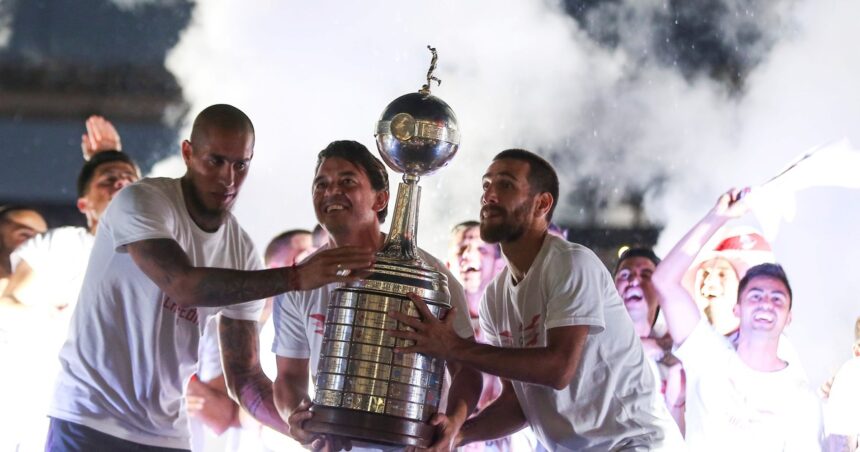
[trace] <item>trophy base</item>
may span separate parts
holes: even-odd
[[[434,427],[426,423],[412,420],[342,408],[338,408],[316,405],[311,409],[314,414],[312,419],[305,422],[304,429],[311,432],[336,435],[369,442],[405,446],[427,447],[431,445],[435,431]]]

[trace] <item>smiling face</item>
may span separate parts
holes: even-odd
[[[657,266],[647,257],[635,256],[623,260],[619,265],[615,277],[615,285],[631,318],[635,323],[642,322],[649,326],[653,323],[658,301],[650,289],[650,279]]]
[[[336,239],[340,235],[347,234],[360,228],[373,228],[378,232],[379,224],[377,213],[387,205],[388,197],[387,191],[377,191],[372,188],[370,181],[364,170],[347,160],[337,157],[323,159],[317,170],[312,187],[313,203],[318,222]]]
[[[751,279],[741,294],[733,311],[740,319],[740,327],[741,335],[757,334],[772,337],[777,337],[791,321],[790,305],[791,301],[788,289],[784,283],[776,278],[768,276],[758,276]]]
[[[471,293],[480,293],[495,275],[495,264],[497,253],[495,245],[484,242],[480,237],[479,226],[465,228],[461,233],[459,239],[455,245],[455,268],[466,292]]]
[[[718,257],[703,262],[698,268],[696,274],[694,297],[700,309],[706,316],[715,329],[722,334],[727,334],[736,330],[738,325],[738,319],[732,312],[737,299],[739,279],[735,269],[729,261],[723,258]]]

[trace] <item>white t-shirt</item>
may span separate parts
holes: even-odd
[[[826,431],[828,435],[839,435],[853,437],[855,441],[860,440],[860,357],[855,357],[842,365],[834,378],[826,405]]]
[[[524,414],[541,443],[549,450],[607,451],[625,447],[636,450],[676,450],[684,447],[679,431],[662,401],[638,337],[608,270],[589,249],[548,234],[530,269],[522,280],[514,286],[509,268],[505,268],[487,288],[480,312],[481,326],[489,343],[495,346],[509,348],[546,347],[548,329],[585,324],[589,329],[580,364],[569,386],[563,390],[517,381],[511,381]]]
[[[316,381],[317,372],[324,331],[325,317],[332,292],[343,284],[333,283],[310,291],[288,292],[276,297],[273,308],[273,317],[275,329],[275,337],[272,350],[278,356],[297,359],[309,359],[312,381]],[[473,336],[473,331],[470,323],[464,289],[443,263],[419,248],[420,258],[448,277],[451,306],[457,308],[457,316],[454,320],[454,329],[460,337],[469,338]],[[353,451],[395,450],[400,448],[374,445],[369,443],[354,443]],[[444,405],[445,397],[443,388],[443,400],[440,404],[440,411]]]
[[[791,363],[784,369],[772,372],[762,372],[751,369],[740,358],[727,339],[720,335],[702,318],[684,342],[676,349],[675,354],[683,363],[686,374],[687,393],[686,398],[686,439],[691,450],[702,451],[813,451],[820,450],[821,432],[820,406],[801,372]]]
[[[183,397],[184,383],[196,369],[200,335],[209,317],[220,312],[229,318],[257,321],[264,302],[255,301],[224,308],[185,308],[172,301],[137,266],[127,252],[126,245],[146,239],[171,239],[177,242],[195,266],[250,270],[262,267],[251,241],[232,215],[228,215],[221,227],[214,233],[203,232],[192,220],[185,207],[179,179],[156,178],[142,180],[121,190],[111,202],[101,219],[77,306],[72,317],[68,338],[60,353],[61,368],[49,416],[83,425],[125,440],[158,447],[189,448],[189,435]]]

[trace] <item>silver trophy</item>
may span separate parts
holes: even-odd
[[[323,342],[317,376],[312,419],[304,426],[309,431],[338,435],[371,442],[426,447],[433,442],[434,427],[429,424],[430,417],[438,411],[445,370],[444,362],[421,354],[394,354],[393,347],[409,345],[409,341],[392,337],[385,330],[407,328],[388,316],[388,311],[399,311],[418,318],[418,311],[406,294],[415,293],[425,301],[433,314],[440,317],[451,308],[447,277],[419,257],[416,243],[420,176],[432,173],[448,163],[457,151],[460,140],[456,117],[450,107],[442,100],[430,94],[430,83],[440,81],[433,76],[437,59],[436,50],[428,46],[433,55],[426,83],[418,92],[401,96],[387,106],[376,125],[375,136],[381,157],[392,169],[403,174],[403,182],[399,184],[390,231],[369,277],[334,290],[327,310]]]

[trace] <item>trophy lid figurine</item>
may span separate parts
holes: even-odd
[[[407,328],[388,316],[389,311],[398,311],[417,318],[419,313],[407,294],[414,293],[421,297],[435,316],[440,317],[451,308],[447,277],[421,259],[417,251],[417,223],[420,188],[417,184],[420,176],[432,173],[448,163],[457,152],[460,137],[455,114],[445,102],[429,93],[432,81],[441,82],[433,75],[437,59],[436,49],[428,46],[433,55],[426,82],[418,92],[404,95],[394,100],[385,108],[375,129],[377,146],[382,158],[391,169],[403,173],[403,182],[399,184],[391,228],[369,277],[340,287],[333,292],[327,310],[314,399],[313,418],[305,423],[306,430],[378,443],[425,447],[432,444],[435,428],[428,422],[439,406],[445,369],[444,362],[421,354],[393,354],[394,347],[410,345],[410,341],[392,337],[386,330]]]

